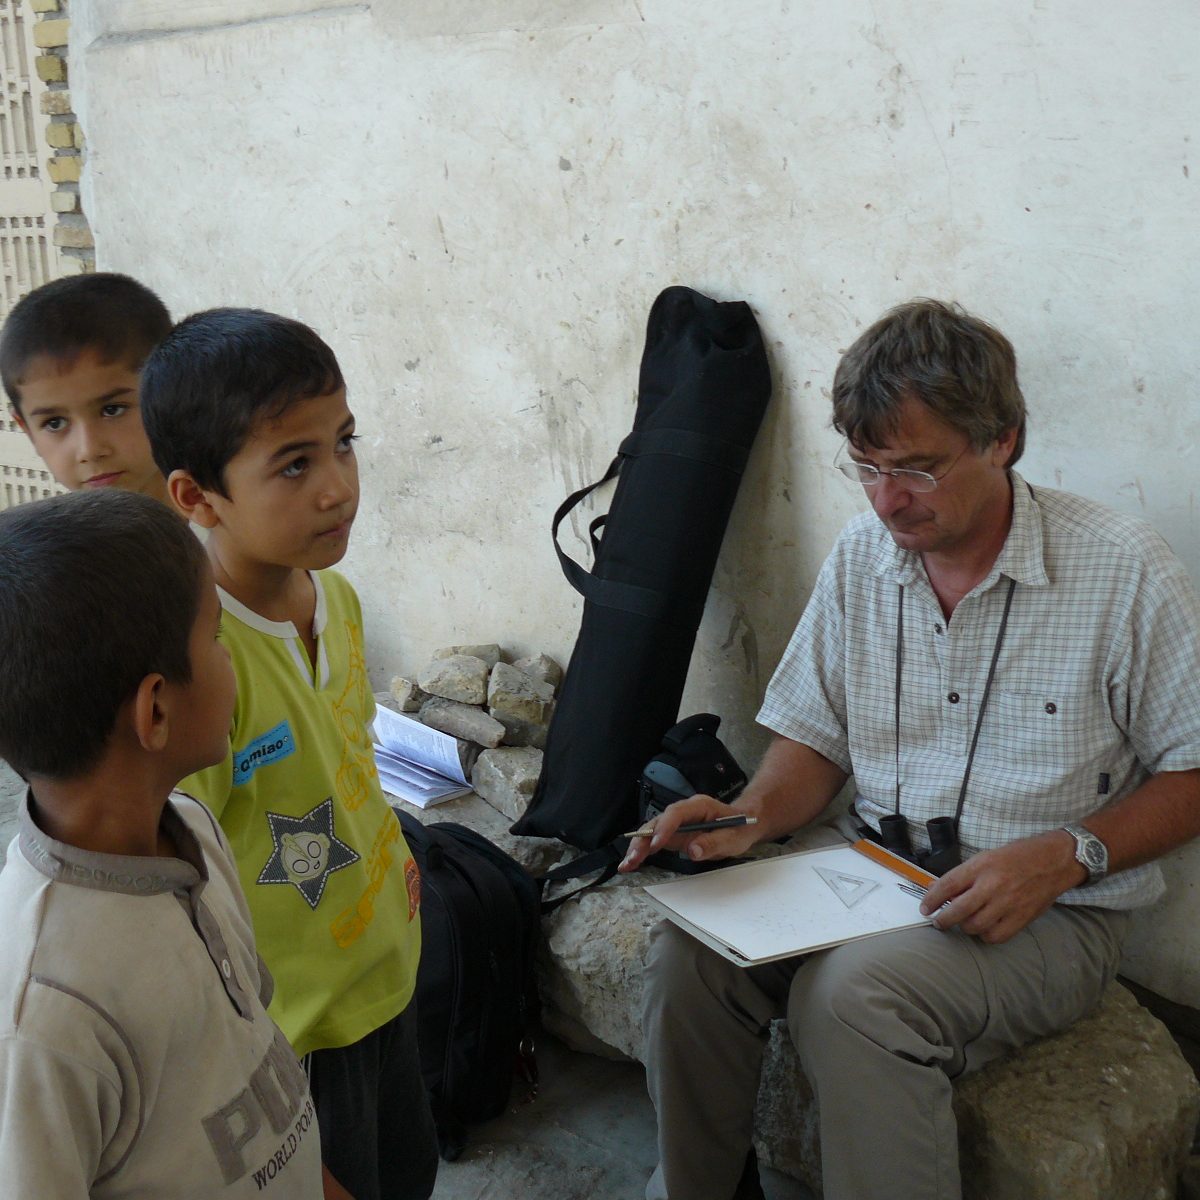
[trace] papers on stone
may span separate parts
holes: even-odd
[[[379,704],[376,711],[374,752],[381,784],[385,792],[422,808],[468,793],[472,790],[461,762],[457,739]]]
[[[644,888],[646,893],[672,921],[741,967],[764,963],[872,935],[925,924],[929,920],[918,911],[923,889],[847,845],[758,860]]]

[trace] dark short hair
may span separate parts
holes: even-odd
[[[94,349],[106,363],[124,362],[137,371],[155,346],[169,333],[172,324],[168,309],[153,291],[128,276],[115,273],[97,273],[57,279],[36,289],[16,303],[0,332],[0,379],[11,403],[20,412],[20,387],[31,360],[44,354],[69,365],[83,352]]]
[[[85,774],[98,762],[112,734],[119,710],[148,674],[159,673],[171,682],[190,682],[189,640],[199,607],[207,556],[186,522],[158,500],[117,489],[69,493],[0,512],[0,756],[22,775],[69,780]]]
[[[334,353],[311,328],[296,320],[255,309],[220,308],[197,313],[181,321],[146,361],[140,383],[142,415],[156,464],[166,477],[177,468],[187,471],[201,487],[226,495],[223,472],[262,419],[277,419],[295,402],[329,394],[345,384]]]
[[[1026,406],[1017,378],[1016,358],[1012,345],[997,329],[958,306],[928,299],[918,299],[894,308],[859,336],[841,358],[833,380],[833,426],[855,447],[882,446],[897,429],[901,404],[909,395],[919,400],[944,422],[966,434],[975,450],[981,452],[1009,430],[1017,429],[1017,442],[1006,466],[1013,466],[1023,453],[1026,427]]]

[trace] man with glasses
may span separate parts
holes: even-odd
[[[1200,614],[1186,570],[1148,525],[1083,498],[1027,484],[1013,468],[1024,448],[1026,417],[1012,346],[996,329],[956,307],[922,299],[888,313],[850,346],[834,374],[832,422],[848,443],[837,469],[862,485],[872,510],[852,520],[836,543],[770,686],[758,719],[776,735],[754,779],[733,806],[758,818],[755,826],[681,837],[674,829],[730,811],[708,796],[680,801],[659,818],[653,838],[635,839],[621,869],[632,870],[659,848],[682,850],[696,860],[730,857],[817,821],[851,775],[857,792],[841,832],[883,842],[939,875],[921,906],[931,925],[870,938],[785,962],[741,970],[668,923],[655,928],[646,979],[646,1064],[659,1122],[660,1166],[647,1187],[649,1200],[720,1200],[761,1195],[749,1141],[765,1032],[772,1018],[784,1016],[818,1098],[825,1200],[944,1200],[961,1195],[951,1081],[1018,1045],[1065,1028],[1093,1006],[1116,971],[1131,909],[1158,899],[1165,885],[1153,860],[1200,833]]]

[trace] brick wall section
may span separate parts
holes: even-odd
[[[38,18],[33,30],[33,40],[39,52],[35,62],[37,74],[47,87],[41,98],[42,111],[51,119],[47,129],[47,140],[52,151],[48,166],[49,177],[57,186],[51,197],[52,210],[59,215],[53,233],[54,242],[60,249],[66,273],[95,270],[95,254],[92,233],[81,207],[79,182],[84,152],[84,136],[73,112],[69,87],[68,41],[69,37],[69,0],[26,0]]]

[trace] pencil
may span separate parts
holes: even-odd
[[[711,820],[681,825],[675,832],[680,834],[702,832],[749,825],[755,825],[759,822],[756,817],[741,815],[735,815]],[[639,829],[622,835],[629,838],[640,837],[651,837],[655,831],[655,826],[647,824]]]

